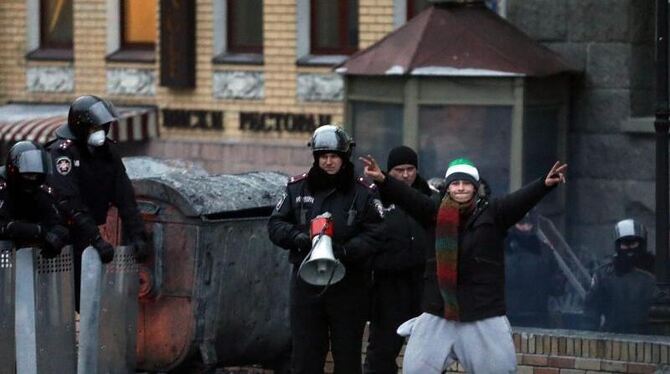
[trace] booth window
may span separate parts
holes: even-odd
[[[29,53],[28,57],[32,59],[69,60],[73,59],[73,5],[72,0],[39,0],[39,45],[37,49]]]
[[[356,146],[354,150],[358,156],[369,154],[379,160],[386,160],[389,151],[392,147],[402,145],[403,143],[403,105],[360,101],[352,101],[352,108],[353,136],[356,142]],[[356,163],[356,167],[360,167],[359,163]]]
[[[310,32],[311,42],[311,54],[316,55],[349,55],[356,51],[358,47],[358,0],[311,0]]]
[[[155,48],[157,37],[157,27],[156,23],[157,13],[157,2],[144,0],[120,0],[120,41],[119,50],[109,56],[110,60],[147,62],[153,62],[155,59]]]
[[[421,169],[422,175],[427,178],[444,177],[449,162],[456,158],[465,157],[471,159],[486,179],[495,195],[503,195],[509,191],[511,128],[512,108],[508,106],[458,105],[421,105],[419,111],[419,158],[422,164]]]
[[[427,0],[407,0],[407,18],[408,20],[412,18],[429,6],[432,4]]]
[[[220,21],[221,25],[215,25],[215,39],[222,40],[218,44],[215,40],[215,49],[217,54],[214,58],[215,63],[263,64],[263,0],[220,0],[215,3],[215,23]]]

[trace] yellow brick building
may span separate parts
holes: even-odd
[[[427,1],[395,0],[269,0],[259,1],[207,0],[185,1],[181,4],[194,10],[194,87],[174,89],[161,82],[161,30],[168,19],[161,19],[161,5],[168,6],[172,2],[152,0],[3,0],[0,5],[0,103],[66,104],[79,95],[92,94],[108,98],[118,106],[150,106],[156,109],[160,133],[158,138],[129,146],[128,153],[195,159],[204,163],[207,168],[216,172],[234,172],[268,167],[298,173],[312,159],[304,147],[312,127],[323,121],[343,123],[342,80],[332,68],[357,49],[364,49],[406,21],[408,6],[423,7]],[[235,53],[226,49],[232,43],[226,35],[251,30],[240,18],[230,19],[233,11],[249,20],[261,15],[261,53]],[[354,50],[314,53],[315,45],[308,37],[323,38],[327,47],[332,47],[333,29],[339,27],[340,42],[356,42]],[[309,126],[294,131],[276,130],[282,124],[303,121]],[[149,48],[124,50],[124,43],[141,44],[148,40],[154,42]],[[70,45],[60,46],[62,33],[71,35]],[[323,31],[315,30],[315,23],[331,29]],[[176,111],[182,115],[166,118],[166,114]],[[236,22],[242,24],[236,32],[231,25]]]

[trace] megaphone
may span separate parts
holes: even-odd
[[[307,283],[317,286],[325,286],[339,282],[345,275],[345,268],[341,262],[334,258],[332,246],[333,226],[330,213],[328,212],[316,217],[311,221],[310,228],[310,236],[312,239],[312,249],[303,261],[298,271],[298,275]]]

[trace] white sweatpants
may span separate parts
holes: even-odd
[[[397,331],[399,335],[410,337],[404,354],[403,369],[403,374],[440,374],[452,364],[457,359],[468,373],[483,374],[507,374],[516,372],[516,356],[509,322],[505,316],[499,316],[473,322],[459,322],[449,321],[431,314],[425,313],[402,324]]]

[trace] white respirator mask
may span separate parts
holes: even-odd
[[[106,139],[106,135],[104,130],[100,130],[92,133],[88,136],[88,140],[87,141],[88,145],[95,147],[98,147],[103,145]]]

